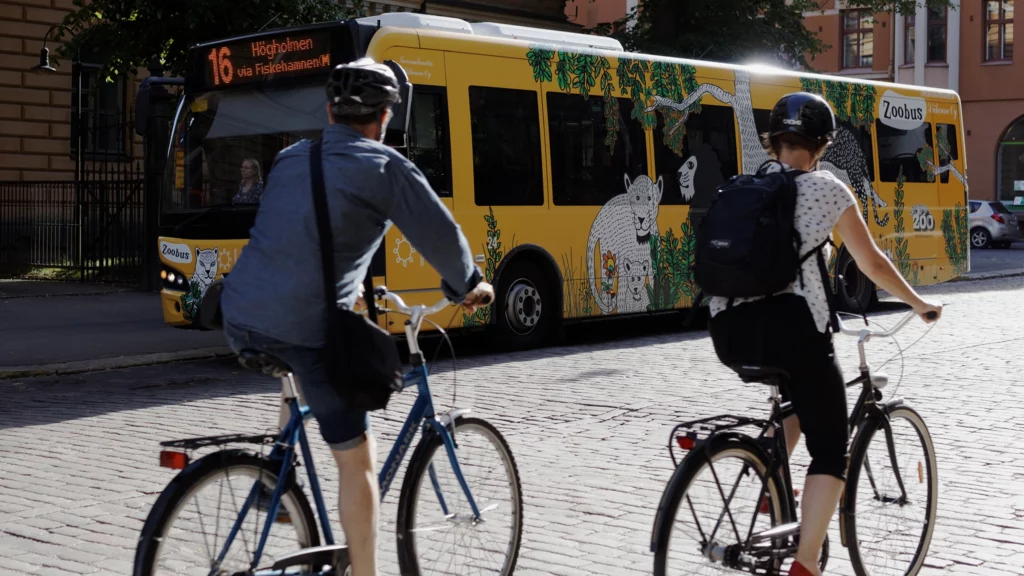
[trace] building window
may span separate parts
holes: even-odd
[[[538,92],[530,90],[469,86],[469,93],[475,199],[477,206],[538,206],[544,204],[538,105]]]
[[[72,116],[71,149],[72,155],[76,154],[79,132],[83,146],[83,155],[95,158],[123,158],[129,156],[130,135],[126,115],[126,89],[123,75],[114,76],[110,81],[99,76],[102,65],[82,64],[76,68],[75,74],[81,74],[81,118],[77,123],[74,114],[79,98],[77,82],[73,82],[71,98]]]
[[[915,14],[906,14],[904,17],[905,35],[904,33],[905,43],[905,47],[904,51],[905,59],[905,64],[913,64],[915,61],[915,22],[916,18]]]
[[[940,8],[929,8],[928,14],[927,62],[931,63],[934,62],[945,63],[947,49],[946,42],[947,38],[946,34],[947,26],[947,7]]]
[[[986,44],[985,61],[1011,61],[1013,56],[1013,30],[1014,0],[987,0],[986,5],[985,25],[986,29]]]
[[[597,98],[584,99],[580,94],[547,93],[553,198],[555,205],[580,205],[599,206],[625,191],[623,187],[623,174],[633,178],[647,174],[646,136],[640,122],[631,119],[633,104],[631,99],[619,98],[617,112],[619,129],[614,142],[614,152],[608,144],[608,123],[604,111],[604,102]]]
[[[416,86],[414,91],[413,112],[410,124],[409,145],[409,158],[422,172],[436,193],[442,197],[452,197],[450,157],[449,126],[445,88],[433,86]]]
[[[1015,121],[1007,130],[1000,141],[997,157],[997,185],[999,190],[996,198],[1008,204],[1015,204],[1018,197],[1024,199],[1024,115]]]
[[[850,10],[843,12],[843,41],[844,45],[843,68],[871,68],[873,63],[873,31],[874,21],[870,10]]]

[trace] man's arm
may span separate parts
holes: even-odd
[[[465,297],[484,278],[476,265],[468,242],[452,215],[433,190],[423,174],[416,166],[403,158],[391,160],[385,168],[391,185],[393,203],[387,217],[396,224],[416,250],[439,272],[443,280],[441,289],[452,302],[461,302]]]

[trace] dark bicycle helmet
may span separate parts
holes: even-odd
[[[361,58],[354,61],[336,66],[331,72],[326,86],[326,90],[332,113],[336,116],[362,116],[378,112],[389,106],[401,101],[397,79],[393,71],[386,65],[374,62],[371,58]]]
[[[773,139],[778,136],[786,133],[797,134],[820,144],[831,143],[837,129],[837,123],[832,109],[826,100],[819,96],[808,92],[798,92],[785,95],[777,103],[770,114],[769,127],[769,137]]]

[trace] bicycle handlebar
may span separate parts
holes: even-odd
[[[398,313],[410,316],[415,316],[418,314],[425,316],[433,314],[442,310],[450,304],[450,300],[444,296],[438,303],[432,306],[420,305],[408,306],[400,296],[387,290],[383,285],[374,289],[374,295],[378,298],[388,299],[393,301],[395,305],[394,311]],[[492,304],[492,299],[488,297],[486,302],[482,303],[484,306]]]
[[[916,312],[911,311],[907,314],[892,328],[888,330],[874,330],[867,328],[853,328],[847,327],[840,317],[838,320],[840,332],[844,334],[866,338],[878,336],[883,337],[890,337],[906,326],[913,318],[918,316]],[[937,316],[936,312],[929,312],[927,315],[929,319],[934,320]]]

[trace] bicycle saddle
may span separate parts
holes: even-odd
[[[740,377],[744,382],[751,383],[757,382],[769,385],[780,385],[789,380],[790,376],[788,371],[768,366],[735,364],[730,366]]]
[[[238,355],[239,362],[244,368],[260,371],[268,375],[280,378],[288,375],[292,371],[289,365],[282,360],[274,356],[251,349],[243,349]]]

